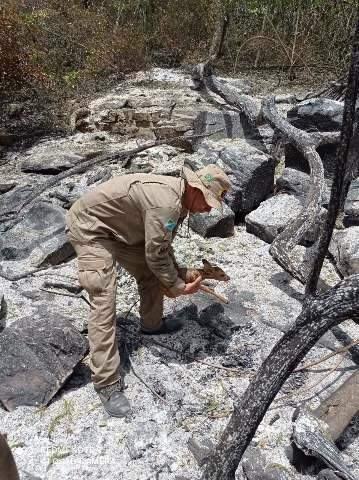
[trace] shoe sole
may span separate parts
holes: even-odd
[[[121,415],[117,415],[113,413],[112,413],[104,407],[104,409],[111,417],[118,418],[124,418],[130,414],[132,410],[131,408],[127,413]]]

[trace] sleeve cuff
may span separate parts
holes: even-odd
[[[169,291],[174,294],[177,294],[183,291],[185,287],[185,282],[181,279],[178,277],[176,282],[173,286],[169,288]]]

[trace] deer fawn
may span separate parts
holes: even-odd
[[[219,281],[223,281],[227,282],[230,278],[220,267],[212,265],[206,260],[202,258],[203,268],[198,269],[192,268],[180,268],[178,271],[179,277],[187,283],[190,283],[200,276],[201,276],[203,280],[209,279],[213,279]],[[201,285],[200,290],[215,296],[225,303],[229,303],[227,298],[216,292],[212,289],[205,285]]]

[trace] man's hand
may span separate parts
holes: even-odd
[[[180,295],[184,295],[196,293],[199,289],[201,285],[202,277],[203,276],[198,276],[193,282],[185,284],[185,287],[183,293],[180,293]]]
[[[160,289],[164,294],[165,295],[170,298],[175,298],[180,296],[185,295],[196,293],[199,289],[201,285],[202,277],[200,276],[193,281],[194,282],[188,283],[186,284],[183,290],[175,294],[173,293],[168,289],[162,285],[160,285]]]

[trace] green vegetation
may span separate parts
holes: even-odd
[[[230,21],[222,54],[217,67],[232,75],[252,68],[281,69],[291,80],[300,72],[310,78],[315,78],[319,69],[334,79],[346,68],[350,51],[350,39],[356,16],[356,0],[329,3],[325,0],[269,0],[265,2],[258,0],[164,0],[27,0],[2,0],[0,7],[0,95],[7,101],[17,99],[20,91],[22,99],[31,96],[45,98],[63,109],[68,98],[80,98],[113,85],[126,74],[155,65],[181,67],[188,68],[207,55],[216,22],[218,3],[228,11]]]
[[[74,88],[110,75],[120,76],[130,71],[141,69],[155,61],[171,64],[191,65],[206,54],[213,30],[216,16],[216,0],[208,0],[86,0],[34,0],[26,2],[19,0],[4,0],[0,9],[1,84],[19,85],[37,82],[48,87],[60,86]],[[287,66],[291,64],[308,68],[316,62],[335,70],[343,68],[347,63],[350,47],[350,37],[356,14],[356,1],[331,2],[330,9],[326,0],[271,0],[264,2],[258,0],[226,1],[231,21],[221,65],[225,70],[236,71],[243,65],[258,65],[275,64]]]
[[[64,410],[54,417],[52,419],[50,422],[48,429],[48,435],[50,439],[56,428],[65,421],[66,421],[68,427],[69,424],[73,424],[75,420],[74,417],[75,408],[74,407],[73,402],[72,402],[68,400],[64,400],[63,409]]]
[[[54,461],[60,460],[67,457],[71,455],[71,450],[62,448],[60,448],[50,455],[49,460],[48,466],[47,467],[47,471],[49,470],[51,466],[56,462]]]
[[[26,446],[25,442],[21,441],[13,441],[15,442],[10,442],[9,445],[12,450],[16,449],[17,448],[22,448]]]

